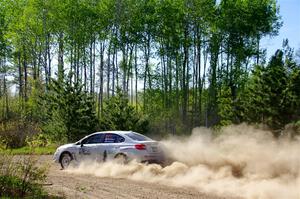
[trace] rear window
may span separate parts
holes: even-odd
[[[125,141],[125,139],[123,137],[116,134],[107,133],[106,135],[105,133],[105,137],[103,143],[120,143]]]
[[[147,137],[140,134],[134,133],[126,133],[127,136],[133,140],[138,141],[151,141],[151,139]]]

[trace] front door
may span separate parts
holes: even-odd
[[[91,135],[91,136],[83,140],[82,141],[81,147],[79,149],[79,155],[80,159],[85,160],[91,160],[102,161],[104,157],[103,156],[105,149],[105,148],[101,143],[103,142],[104,134],[94,134],[96,135]]]

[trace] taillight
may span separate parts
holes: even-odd
[[[146,145],[142,144],[136,144],[135,147],[137,150],[146,150]]]

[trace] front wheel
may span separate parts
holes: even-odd
[[[72,160],[72,158],[70,154],[68,153],[63,153],[61,156],[60,162],[61,164],[62,169],[64,169],[68,168],[68,167],[70,164]]]

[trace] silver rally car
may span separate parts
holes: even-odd
[[[138,133],[130,131],[106,131],[104,132],[97,132],[89,135],[83,138],[75,143],[63,145],[57,148],[53,158],[55,162],[60,163],[63,169],[68,167],[71,161],[78,162],[88,159],[91,160],[100,161],[98,162],[115,159],[124,163],[125,163],[133,159],[135,159],[141,162],[158,163],[163,163],[164,159],[163,152],[158,142]]]

